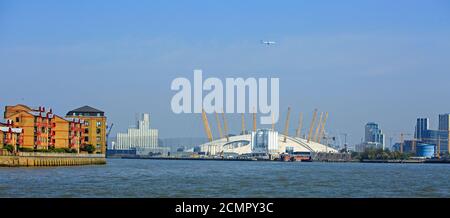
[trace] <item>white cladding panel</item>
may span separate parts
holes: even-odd
[[[142,119],[137,122],[137,128],[132,128],[128,129],[127,133],[117,133],[117,141],[114,145],[113,149],[118,150],[127,150],[135,148],[140,149],[153,149],[158,148],[158,129],[150,129],[150,123],[148,114],[143,114]]]

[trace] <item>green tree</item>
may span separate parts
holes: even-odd
[[[9,152],[14,152],[14,146],[7,144],[9,145],[5,145],[4,144],[3,149],[5,149]]]
[[[86,145],[82,146],[81,146],[80,150],[85,151],[91,154],[95,151],[95,147],[93,145],[89,144]]]

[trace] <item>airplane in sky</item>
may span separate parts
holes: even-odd
[[[276,42],[274,41],[267,41],[261,40],[261,43],[267,45],[268,46],[276,44]]]

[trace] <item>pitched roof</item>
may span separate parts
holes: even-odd
[[[70,113],[74,112],[79,113],[105,113],[102,111],[97,109],[86,105],[86,106],[81,107],[70,111],[68,112]]]

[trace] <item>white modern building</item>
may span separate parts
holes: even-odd
[[[143,113],[140,121],[138,119],[136,128],[130,128],[127,133],[117,133],[116,142],[112,144],[112,150],[128,150],[132,149],[141,150],[149,150],[158,149],[158,129],[150,129],[150,123],[149,114]]]
[[[248,134],[240,135],[221,138],[204,144],[200,145],[200,151],[214,155],[224,152],[227,153],[248,154],[252,153],[253,154],[267,153],[272,154],[280,154],[288,151],[297,152],[327,153],[335,153],[339,152],[335,149],[323,144],[305,139],[296,137],[286,136],[275,131],[267,129],[259,129],[255,132]]]

